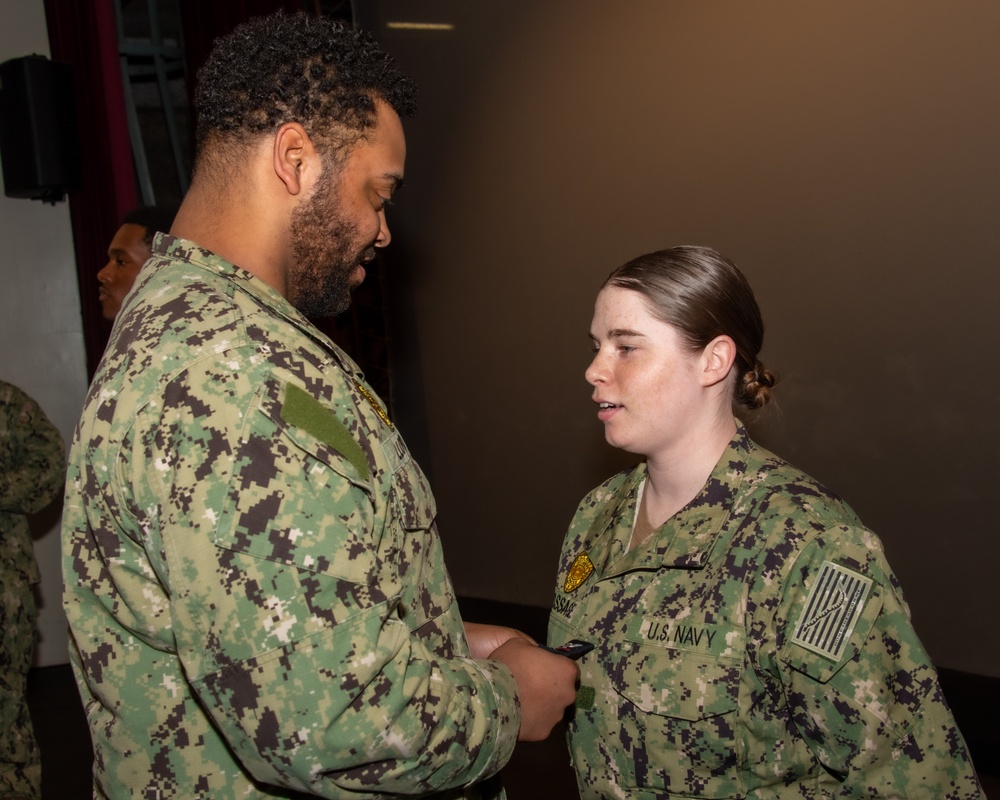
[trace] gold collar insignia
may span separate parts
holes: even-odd
[[[394,430],[394,426],[385,410],[381,406],[374,397],[359,381],[355,380],[355,388],[367,401],[371,405],[375,412],[382,421],[390,430]]]
[[[570,592],[574,591],[582,585],[593,572],[595,568],[587,552],[583,552],[578,555],[574,561],[568,573],[563,587],[565,592]]]

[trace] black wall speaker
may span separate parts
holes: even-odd
[[[68,190],[81,188],[81,166],[71,65],[52,61],[41,55],[30,55],[0,63],[0,160],[2,164],[5,194],[9,197],[38,199],[53,203],[62,199]]]

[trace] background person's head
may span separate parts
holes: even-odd
[[[99,296],[105,320],[113,320],[118,313],[142,266],[150,258],[152,241],[156,232],[169,232],[177,209],[152,206],[147,206],[134,209],[126,213],[108,248],[108,262],[96,275],[100,285]]]
[[[197,116],[195,170],[192,186],[205,196],[226,199],[236,185],[255,194],[254,220],[267,219],[273,226],[271,239],[282,243],[283,250],[273,254],[263,276],[306,316],[321,316],[346,310],[351,289],[364,278],[364,266],[390,240],[383,209],[401,180],[406,147],[399,118],[414,113],[416,87],[368,34],[327,18],[279,13],[250,20],[219,40],[199,73],[194,102]]]
[[[676,328],[691,351],[700,351],[719,336],[728,336],[734,341],[736,352],[730,379],[733,387],[732,400],[737,411],[754,411],[766,405],[771,398],[771,389],[777,381],[776,375],[764,367],[759,357],[764,335],[764,323],[754,294],[744,275],[732,262],[711,248],[700,246],[678,246],[638,256],[614,271],[603,284],[632,290],[643,296],[649,311],[653,317]]]

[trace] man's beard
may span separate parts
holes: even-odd
[[[347,310],[350,305],[351,275],[356,267],[374,255],[373,242],[361,243],[356,226],[347,221],[335,197],[335,182],[321,179],[318,186],[311,198],[292,213],[291,233],[293,263],[287,278],[287,298],[303,315],[314,318],[334,316]]]

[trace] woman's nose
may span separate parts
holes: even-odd
[[[600,352],[597,352],[585,372],[585,378],[590,385],[595,385],[606,380],[607,375],[607,371],[604,365]]]

